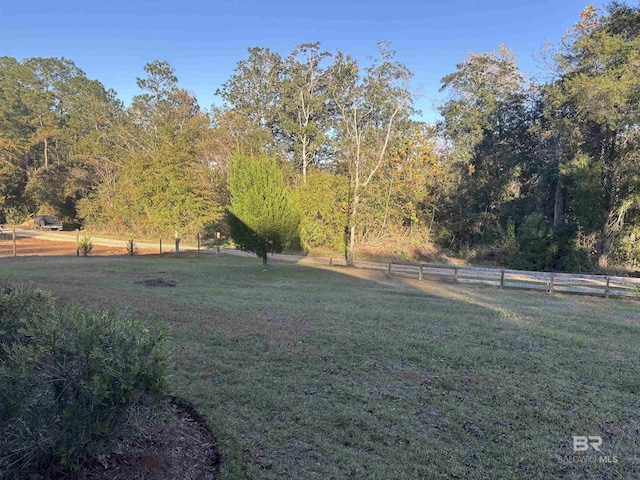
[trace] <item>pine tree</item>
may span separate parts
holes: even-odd
[[[230,180],[231,206],[226,210],[232,239],[241,250],[253,252],[263,259],[263,270],[267,270],[267,253],[279,253],[288,246],[298,233],[300,221],[300,215],[296,210],[285,185],[282,173],[275,159],[263,154],[256,156],[247,156],[237,153],[232,156],[230,167]]]

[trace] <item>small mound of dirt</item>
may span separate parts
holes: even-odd
[[[177,287],[177,281],[164,278],[155,278],[153,279],[149,279],[132,282],[138,284],[142,284],[146,286],[155,287]]]

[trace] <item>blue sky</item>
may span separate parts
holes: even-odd
[[[423,112],[423,118],[429,122],[437,117],[432,105],[444,98],[439,92],[440,80],[471,52],[478,53],[495,50],[504,42],[515,54],[524,73],[536,74],[536,64],[531,55],[538,53],[546,39],[556,42],[577,21],[588,0],[409,0],[383,1],[375,0],[321,0],[312,3],[288,0],[239,0],[231,1],[157,0],[9,1],[0,3],[0,55],[21,59],[29,57],[63,57],[71,60],[91,78],[99,79],[107,88],[113,88],[126,104],[137,93],[136,78],[144,75],[143,65],[154,60],[168,61],[176,70],[180,86],[195,93],[202,107],[209,108],[212,103],[221,104],[213,93],[232,73],[238,61],[247,57],[247,47],[258,46],[267,47],[285,56],[299,43],[320,41],[325,50],[335,52],[338,48],[362,61],[375,54],[378,41],[390,41],[399,59],[414,73],[413,86],[423,93],[417,105]],[[598,8],[609,2],[592,1]]]

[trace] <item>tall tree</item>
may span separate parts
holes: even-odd
[[[287,138],[295,163],[300,167],[304,184],[306,182],[309,166],[319,163],[328,142],[328,133],[330,126],[330,111],[328,102],[329,74],[322,64],[325,59],[331,56],[328,52],[320,52],[320,42],[298,45],[284,62],[281,90],[277,103],[277,123],[274,130]]]
[[[74,77],[84,77],[84,73],[69,60],[50,58],[30,58],[23,62],[23,75],[21,79],[23,90],[22,100],[29,113],[29,125],[31,129],[31,142],[33,146],[42,144],[43,156],[43,165],[45,169],[49,167],[50,141],[60,135],[65,119],[66,113],[63,106],[64,85]]]
[[[575,210],[580,225],[586,233],[594,233],[598,236],[597,251],[599,268],[607,268],[613,243],[622,230],[629,213],[640,208],[640,134],[637,129],[640,124],[640,9],[613,2],[604,16],[591,5],[582,12],[581,19],[564,39],[563,47],[556,57],[562,75],[556,83],[549,88],[550,106],[547,111],[549,116],[556,121],[560,111],[564,126],[570,133],[573,145],[567,159],[562,165],[561,174],[566,183],[571,208]]]
[[[247,156],[237,153],[233,156],[230,166],[230,183],[231,205],[226,211],[232,239],[243,250],[253,252],[263,260],[263,270],[267,269],[268,262],[267,253],[281,253],[299,233],[300,217],[292,201],[288,190],[285,185],[282,173],[275,159],[264,154],[256,156]]]
[[[276,115],[276,104],[281,92],[282,65],[283,61],[279,54],[272,52],[267,48],[254,47],[248,49],[249,55],[247,59],[239,61],[233,75],[217,90],[216,94],[222,97],[228,107],[249,119],[252,124],[270,132]]]
[[[96,146],[102,142],[101,135],[109,122],[104,115],[106,105],[115,102],[115,94],[106,92],[101,83],[95,80],[90,80],[69,60],[50,58],[38,58],[26,59],[21,63],[8,57],[0,59],[0,136],[3,147],[4,172],[9,176],[13,185],[10,203],[17,204],[9,208],[20,210],[18,203],[29,204],[29,210],[52,209],[69,220],[75,216],[75,203],[78,198],[85,196],[93,184],[92,164],[95,160]]]
[[[406,66],[394,59],[395,52],[389,49],[387,43],[379,43],[379,57],[362,73],[357,62],[348,55],[338,52],[329,70],[332,80],[329,91],[332,105],[337,117],[334,129],[349,180],[349,213],[345,228],[345,259],[348,264],[353,264],[360,202],[363,191],[367,189],[387,160],[388,148],[396,135],[398,124],[413,112],[413,96],[409,89],[408,82],[412,75]]]
[[[529,131],[531,120],[525,79],[518,69],[515,56],[502,44],[497,53],[470,54],[469,58],[457,65],[457,71],[442,78],[442,90],[446,90],[450,96],[440,109],[443,119],[444,131],[452,146],[451,163],[457,177],[448,213],[453,215],[450,222],[458,245],[475,241],[482,241],[482,232],[486,227],[496,223],[505,204],[519,197],[522,180],[522,171],[532,155]]]

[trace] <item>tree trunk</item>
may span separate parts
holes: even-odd
[[[598,255],[597,264],[598,269],[603,270],[608,269],[608,258],[610,253],[611,245],[615,237],[614,220],[611,218],[612,214],[609,214],[602,232],[602,238],[597,248]]]
[[[179,233],[177,229],[178,228],[174,229],[175,247],[175,255],[178,256],[179,256],[180,252],[179,251],[179,246],[180,242]]]
[[[350,227],[349,238],[349,246],[348,265],[353,265],[354,258],[355,240],[355,225],[352,224]]]
[[[45,169],[48,169],[48,139],[46,138],[44,138],[44,153]]]
[[[349,219],[348,238],[348,253],[345,258],[347,265],[353,265],[355,245],[355,229],[356,225],[357,211],[359,200],[359,193],[357,193],[357,189],[355,189],[351,211]]]
[[[306,146],[306,142],[307,142],[306,138],[303,138],[302,145],[302,166],[303,182],[306,186],[307,180],[307,161]]]
[[[565,200],[565,188],[560,179],[558,179],[556,188],[555,197],[554,214],[553,225],[554,229],[564,224]]]
[[[263,272],[268,270],[268,259],[267,255],[269,255],[265,252],[263,255],[262,259],[263,261],[263,266],[262,270]]]
[[[610,239],[604,238],[601,243],[598,249],[599,255],[598,253],[597,266],[599,270],[606,270],[608,267],[608,262],[610,243]]]

